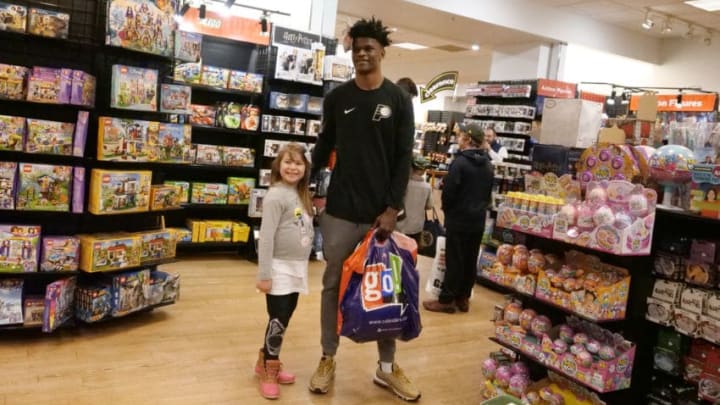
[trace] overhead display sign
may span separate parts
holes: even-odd
[[[425,86],[420,88],[420,102],[424,103],[435,99],[437,94],[442,91],[454,91],[457,85],[458,78],[459,74],[458,71],[447,71],[449,72],[444,72],[436,76],[428,82]]]
[[[283,27],[277,25],[273,26],[272,44],[277,48],[277,56],[275,66],[275,78],[279,79],[309,83],[319,85],[323,84],[325,48],[321,41],[320,35]]]
[[[200,20],[198,8],[191,7],[183,17],[178,27],[182,31],[194,32],[206,35],[262,45],[269,45],[269,36],[262,33],[260,23],[257,19],[250,19],[235,15],[229,15],[208,9],[206,11],[206,18]]]
[[[275,25],[273,28],[272,44],[278,46],[288,46],[296,48],[308,49],[312,49],[312,44],[314,43],[321,42],[321,38],[319,35]]]
[[[662,112],[676,112],[680,111],[703,112],[711,112],[717,110],[717,94],[683,94],[681,99],[682,103],[678,105],[678,97],[676,94],[666,95],[657,95],[657,111]],[[630,103],[630,110],[634,111],[638,109],[640,97],[639,95],[632,95]]]
[[[600,94],[590,92],[582,91],[580,93],[580,99],[605,104],[606,100],[607,100],[607,96]]]
[[[576,97],[576,91],[577,85],[573,83],[562,82],[557,80],[539,79],[537,86],[537,95],[552,98],[567,98],[571,99]]]

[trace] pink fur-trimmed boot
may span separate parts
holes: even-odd
[[[280,360],[267,360],[264,365],[259,380],[260,391],[262,396],[267,399],[278,399],[280,396],[280,391],[277,378],[280,366]]]
[[[280,363],[280,367],[277,378],[279,384],[293,384],[295,381],[295,375],[289,372],[283,370],[283,365],[284,364]],[[265,364],[264,353],[262,349],[260,349],[257,361],[255,367],[255,373],[259,378],[262,372],[264,364]]]

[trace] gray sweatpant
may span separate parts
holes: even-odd
[[[323,286],[321,302],[321,343],[324,354],[335,356],[339,344],[339,337],[337,333],[337,318],[340,280],[344,261],[351,255],[357,245],[363,238],[373,224],[357,224],[323,213],[320,218],[320,225],[323,238],[323,251],[326,262],[326,267],[323,277]],[[377,342],[380,362],[393,362],[396,345],[395,340],[381,340]]]

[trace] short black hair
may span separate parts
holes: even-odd
[[[392,42],[388,36],[391,32],[388,27],[383,25],[381,20],[373,18],[368,19],[362,19],[354,23],[349,31],[349,35],[353,40],[357,38],[371,38],[376,40],[384,47],[389,46]]]
[[[411,78],[407,77],[403,77],[398,80],[395,84],[407,92],[412,97],[418,97],[418,92],[417,87],[415,83]]]

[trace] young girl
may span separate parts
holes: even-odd
[[[279,355],[285,331],[297,304],[299,293],[307,293],[307,280],[308,262],[313,240],[312,206],[309,189],[310,165],[305,155],[305,148],[295,143],[290,143],[280,150],[271,167],[271,186],[263,201],[262,219],[258,252],[259,265],[256,288],[261,292],[266,293],[266,304],[269,320],[265,334],[263,347],[260,351],[255,371],[260,380],[260,390],[263,397],[274,400],[279,397],[279,384],[294,384],[295,376],[282,370]]]

